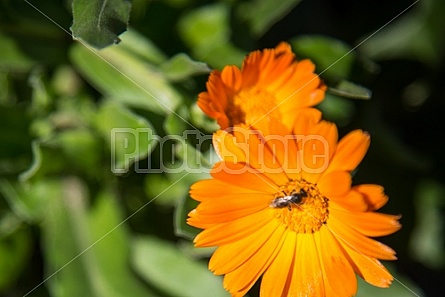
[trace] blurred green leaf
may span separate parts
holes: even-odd
[[[95,135],[88,129],[75,129],[73,130],[68,130],[58,134],[53,141],[61,148],[65,157],[68,161],[66,163],[75,168],[87,176],[97,178],[100,174],[100,170],[104,170],[100,165],[102,150],[101,144]]]
[[[182,135],[184,131],[187,127],[187,121],[189,121],[189,113],[186,107],[187,106],[180,106],[175,112],[168,115],[165,120],[163,124],[163,127],[166,133],[172,135]]]
[[[15,232],[22,226],[23,222],[19,217],[12,212],[6,209],[2,210],[4,209],[0,210],[0,240],[5,237],[9,236]],[[4,195],[5,196],[2,190],[0,184],[0,194]]]
[[[128,240],[124,226],[118,226],[122,222],[113,197],[109,191],[100,192],[92,209],[88,211],[88,191],[83,183],[77,178],[72,177],[63,179],[60,183],[54,181],[53,186],[59,191],[59,195],[50,197],[50,202],[47,208],[47,215],[43,224],[43,248],[48,275],[54,274],[47,283],[52,295],[56,297],[71,296],[89,296],[93,297],[124,296],[154,296],[152,292],[148,291],[136,278],[128,268]]]
[[[93,248],[97,260],[100,265],[98,269],[112,289],[113,296],[157,296],[153,292],[149,291],[138,279],[134,273],[130,268],[130,238],[126,226],[120,226],[122,223],[122,215],[115,197],[110,190],[99,193],[96,199],[95,204],[88,217],[88,225],[91,233],[91,237],[101,239]]]
[[[133,241],[132,245],[134,249],[132,260],[133,265],[138,273],[145,279],[159,288],[173,296],[190,297],[203,296],[207,296],[211,295],[212,297],[229,296],[228,292],[224,291],[222,284],[221,278],[212,275],[204,263],[196,262],[188,258],[177,249],[174,245],[152,237],[144,236]]]
[[[0,150],[0,174],[7,174],[7,173],[16,175],[28,166],[31,158],[31,145],[30,147],[31,138],[29,134],[29,117],[24,106],[13,105],[11,106],[0,106],[0,137],[1,141]]]
[[[355,107],[352,101],[347,99],[335,96],[329,93],[326,93],[326,97],[317,107],[323,114],[323,118],[327,120],[335,122],[338,126],[344,126],[348,124],[351,120],[355,113]]]
[[[51,101],[51,97],[48,91],[46,83],[44,80],[44,73],[42,68],[35,68],[31,73],[29,77],[29,83],[33,90],[32,95],[32,109],[36,114],[40,114],[44,112],[48,108]]]
[[[41,142],[36,140],[32,142],[32,147],[33,157],[32,162],[28,169],[23,172],[19,175],[19,180],[22,181],[35,180],[46,175],[55,174],[59,173],[65,169],[67,161],[61,152],[59,148],[56,143],[50,141],[46,142]]]
[[[131,2],[126,0],[73,0],[72,4],[73,12],[73,23],[71,30],[75,39],[80,39],[99,49],[120,42],[119,35],[125,31],[127,26],[131,7]]]
[[[445,266],[445,253],[443,249],[445,243],[442,235],[444,231],[443,227],[445,222],[443,215],[443,211],[445,208],[445,202],[443,198],[445,195],[445,186],[437,182],[430,180],[423,180],[417,187],[414,201],[416,214],[416,224],[411,236],[409,248],[414,258],[426,266],[435,269],[439,269]]]
[[[34,141],[31,143],[32,147],[33,159],[31,164],[27,170],[23,172],[19,175],[19,180],[24,181],[28,180],[30,178],[36,174],[36,172],[40,169],[42,162],[42,156],[41,145],[39,141]]]
[[[31,70],[31,69],[34,64],[34,62],[23,53],[17,45],[14,39],[8,37],[0,33],[0,47],[2,51],[0,58],[0,71],[26,72]]]
[[[51,86],[55,91],[56,95],[67,96],[78,96],[80,92],[82,86],[82,82],[79,76],[71,66],[65,65],[60,65],[55,71],[51,81]]]
[[[288,13],[297,5],[302,1],[300,0],[280,0],[276,1],[264,0],[250,0],[249,2],[245,2],[241,3],[239,7],[237,12],[241,19],[245,20],[249,25],[254,35],[259,36],[263,35],[271,26],[282,18]]]
[[[8,180],[4,179],[0,179],[0,193],[4,197],[10,208],[17,217],[24,221],[29,223],[33,220],[34,216],[26,204],[24,204],[19,194],[12,184]]]
[[[145,36],[130,28],[121,36],[122,42],[119,46],[127,51],[132,53],[146,62],[151,63],[157,65],[167,60],[167,56],[150,40]]]
[[[83,255],[76,260],[72,261],[76,257],[88,246],[88,233],[85,226],[85,207],[86,199],[83,186],[80,190],[77,182],[69,183],[55,180],[47,183],[51,190],[55,195],[50,196],[48,201],[45,219],[41,226],[42,230],[42,250],[45,262],[46,269],[45,274],[52,277],[47,280],[46,285],[52,296],[58,297],[79,296],[98,296],[100,289],[95,287],[96,281],[93,276],[97,274],[97,264],[94,258],[91,251],[84,252],[88,255]],[[92,265],[93,269],[88,269]]]
[[[444,50],[445,35],[443,33],[443,24],[442,19],[445,8],[445,2],[441,0],[426,0],[415,2],[411,10],[399,17],[376,33],[369,42],[365,42],[360,46],[360,50],[368,56],[374,59],[388,59],[403,58],[416,59],[432,65],[437,65],[437,62]]]
[[[221,3],[201,7],[191,11],[180,19],[178,25],[180,34],[185,43],[192,49],[193,53],[198,59],[203,60],[213,66],[221,68],[228,64],[240,64],[244,57],[245,53],[235,47],[229,42],[230,38],[229,15],[230,10],[228,5]]]
[[[187,224],[187,220],[189,212],[196,208],[199,202],[191,199],[189,195],[184,195],[175,210],[175,217],[174,221],[175,233],[178,236],[191,240],[193,240],[202,230],[198,229]]]
[[[22,271],[24,270],[28,260],[31,255],[31,234],[27,228],[20,228],[15,232],[6,237],[1,237],[0,240],[0,292],[2,291],[14,283],[17,279]]]
[[[152,173],[145,176],[144,189],[149,200],[154,199],[153,202],[159,205],[172,206],[177,205],[179,200],[187,193],[187,189],[181,182],[174,184],[175,180],[175,176],[177,177],[178,175],[172,175],[158,174]],[[176,177],[176,181],[179,179]]]
[[[146,109],[158,113],[171,113],[182,100],[181,96],[168,82],[161,72],[145,62],[140,58],[125,47],[117,46],[107,48],[98,52],[87,48],[81,45],[75,45],[70,52],[73,62],[90,83],[98,89],[101,93],[118,101],[132,106]]]
[[[194,61],[187,55],[182,53],[176,55],[169,60],[163,63],[160,68],[164,73],[167,77],[169,79],[173,81],[180,81],[188,78],[194,75],[201,74],[210,73],[211,70],[205,63]]]
[[[201,151],[197,149],[192,145],[188,143],[184,139],[177,142],[177,145],[175,147],[175,153],[183,162],[183,167],[192,172],[197,172],[195,171],[203,172],[210,169],[212,165],[210,161],[205,157]],[[208,137],[207,141],[211,142],[211,137]]]
[[[215,247],[203,247],[197,248],[195,247],[193,242],[191,240],[194,238],[190,238],[190,240],[179,240],[177,244],[178,244],[178,249],[182,251],[185,255],[193,259],[197,259],[208,258],[214,253],[217,248]]]
[[[50,198],[55,195],[59,195],[56,189],[44,179],[38,179],[37,181],[24,183],[25,182],[15,182],[13,183],[6,180],[1,180],[0,185],[0,191],[8,203],[10,208],[13,210],[15,215],[23,221],[29,224],[42,220],[46,213],[46,206]]]
[[[316,64],[316,72],[329,79],[336,81],[347,78],[349,75],[355,56],[354,52],[350,52],[351,47],[339,40],[330,37],[318,35],[307,35],[294,38],[290,41],[298,59],[309,58]]]
[[[130,165],[135,162],[148,156],[154,148],[156,144],[154,137],[156,134],[153,127],[146,119],[136,115],[115,102],[107,101],[100,108],[94,120],[94,124],[107,142],[106,146],[110,148],[111,152],[111,166],[114,173],[122,173],[127,172]]]
[[[346,80],[342,80],[334,87],[329,87],[328,90],[331,93],[335,95],[347,98],[357,99],[361,99],[365,100],[371,98],[372,94],[371,90],[368,89],[362,86],[358,85]]]

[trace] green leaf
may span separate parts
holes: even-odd
[[[23,182],[23,181],[27,181],[38,176],[43,176],[43,175],[56,172],[63,168],[64,162],[63,158],[54,146],[44,144],[38,140],[34,140],[31,144],[32,146],[33,158],[30,167],[19,175],[19,180]]]
[[[10,208],[17,217],[24,221],[29,223],[33,220],[34,216],[28,207],[22,200],[17,190],[8,180],[4,179],[0,179],[0,193],[4,197]]]
[[[362,86],[355,84],[352,82],[346,80],[342,80],[334,87],[329,87],[328,91],[333,94],[339,96],[347,98],[357,99],[361,99],[366,100],[371,98],[372,94],[372,92],[368,89]]]
[[[1,237],[0,240],[0,292],[14,283],[23,271],[31,254],[31,248],[32,246],[30,229],[24,228],[20,228],[15,232],[6,237]]]
[[[264,0],[250,0],[249,2],[245,2],[241,4],[238,8],[237,12],[241,19],[246,20],[255,36],[259,36],[263,35],[271,26],[282,18],[288,13],[297,5],[302,1],[300,0],[280,0],[276,1]]]
[[[29,134],[29,115],[23,105],[19,106],[18,104],[14,106],[0,106],[0,137],[1,141],[0,150],[0,174],[11,174],[15,175],[26,169],[29,164],[31,155],[31,151],[30,142],[33,140]]]
[[[338,97],[327,92],[325,99],[317,106],[323,114],[323,118],[329,121],[333,121],[340,126],[344,126],[348,124],[352,119],[355,113],[355,108],[354,103],[350,100],[344,98]]]
[[[107,142],[107,146],[111,151],[111,170],[115,173],[126,173],[131,164],[148,156],[154,148],[156,144],[155,137],[156,134],[153,127],[146,119],[136,115],[125,108],[109,100],[102,105],[94,119],[94,124]]]
[[[120,226],[122,223],[122,215],[119,209],[119,206],[111,190],[99,192],[94,207],[90,212],[88,219],[88,225],[92,238],[97,238],[101,240],[92,248],[99,264],[99,271],[107,283],[112,289],[113,296],[156,296],[153,292],[149,291],[138,279],[130,268],[130,236],[126,226]]]
[[[100,175],[100,170],[103,170],[100,165],[101,156],[102,156],[101,144],[95,135],[88,129],[77,129],[73,130],[64,131],[58,134],[53,141],[59,146],[64,155],[67,160],[67,164],[74,168],[78,169],[88,177],[96,177]]]
[[[4,209],[0,210],[0,240],[14,233],[15,232],[22,226],[23,222],[17,215],[12,212],[8,210],[2,210]],[[0,187],[0,194],[4,195]]]
[[[33,66],[34,62],[23,53],[12,38],[10,38],[0,33],[0,48],[2,49],[2,53],[0,56],[0,71],[4,71],[25,72],[30,70]]]
[[[318,35],[309,35],[293,38],[290,42],[298,58],[298,59],[309,58],[316,64],[316,72],[329,79],[336,81],[347,78],[349,75],[355,56],[354,52],[350,52],[351,47],[344,43],[336,39],[330,37]]]
[[[40,114],[45,112],[51,102],[51,97],[47,89],[47,85],[44,81],[44,73],[42,68],[35,68],[32,72],[29,78],[29,83],[33,90],[32,97],[32,109],[36,114]]]
[[[180,201],[178,205],[175,210],[175,216],[174,220],[175,234],[178,236],[191,240],[193,240],[202,230],[194,227],[187,224],[187,220],[189,212],[196,208],[198,204],[198,202],[192,199],[191,199],[189,195],[185,195]]]
[[[73,10],[73,23],[71,30],[75,39],[80,39],[99,49],[114,44],[119,43],[120,40],[118,36],[125,31],[127,26],[131,7],[130,1],[124,0],[74,0],[72,4]]]
[[[54,181],[52,185],[60,193],[51,197],[47,207],[46,219],[42,225],[43,237],[43,249],[47,276],[53,276],[47,280],[47,284],[52,296],[58,297],[79,296],[103,297],[114,296],[120,297],[129,296],[156,296],[140,283],[130,270],[128,264],[129,250],[127,232],[124,226],[120,226],[122,219],[110,190],[100,192],[95,200],[95,204],[91,210],[88,209],[88,191],[82,181],[73,177],[63,179],[60,183]]]
[[[179,199],[181,199],[187,192],[187,188],[180,183],[174,184],[175,181],[173,179],[170,175],[160,174],[151,173],[146,175],[144,182],[144,186],[145,192],[149,200],[155,199],[152,201],[159,205],[169,206],[173,206],[177,205]]]
[[[56,181],[47,182],[52,192],[56,194],[49,197],[45,219],[41,226],[42,230],[42,248],[45,264],[45,272],[48,277],[51,276],[46,283],[47,287],[53,296],[57,297],[80,296],[97,296],[93,288],[92,279],[89,274],[94,273],[95,269],[90,271],[84,267],[88,260],[94,265],[94,258],[91,257],[91,251],[86,251],[89,259],[85,259],[85,256],[81,257],[76,261],[72,261],[81,251],[87,247],[85,240],[78,242],[88,234],[87,232],[82,233],[81,230],[85,231],[85,221],[84,206],[86,197],[83,192],[79,193],[79,189],[76,185],[72,185],[61,183]],[[77,210],[78,216],[74,222],[74,208]],[[61,268],[71,261],[72,262],[61,270]],[[74,234],[74,228],[77,228],[77,234]]]
[[[21,181],[25,181],[29,179],[35,175],[42,165],[42,150],[40,145],[40,141],[34,140],[31,144],[32,152],[32,156],[33,156],[31,165],[26,171],[22,172],[19,176],[19,180]]]
[[[180,106],[175,112],[168,115],[165,120],[163,124],[163,127],[167,134],[174,135],[182,135],[185,130],[187,127],[187,122],[189,119],[189,113],[186,107],[187,106]]]
[[[210,296],[215,297],[230,296],[228,292],[224,291],[220,277],[213,276],[204,263],[194,261],[187,257],[177,248],[173,245],[152,237],[144,236],[133,241],[132,245],[134,249],[132,260],[133,265],[138,273],[146,280],[172,296],[190,297],[203,296]]]
[[[445,206],[443,198],[445,194],[445,186],[435,181],[429,180],[422,180],[417,187],[415,197],[416,224],[411,236],[409,248],[412,253],[412,257],[426,266],[438,270],[445,266],[445,253],[443,249],[444,243],[444,239],[442,235],[443,231],[443,227],[445,222],[442,213]]]
[[[151,63],[157,65],[162,63],[167,60],[167,56],[150,40],[145,36],[130,28],[121,36],[122,42],[119,46],[127,51],[140,58],[146,62]]]
[[[20,220],[30,224],[41,221],[46,213],[46,206],[49,200],[49,197],[59,194],[51,184],[45,181],[45,179],[40,179],[35,182],[24,183],[22,182],[10,182],[4,179],[0,180],[0,192],[7,202],[10,208],[16,216]]]
[[[178,26],[180,34],[185,43],[193,50],[193,54],[199,59],[204,61],[215,67],[221,68],[228,64],[240,64],[246,54],[232,45],[229,41],[231,32],[229,27],[230,9],[226,4],[220,3],[206,6],[196,9],[185,15],[179,21]]]
[[[441,0],[416,1],[411,9],[377,32],[369,41],[365,42],[360,46],[360,50],[368,56],[374,59],[390,59],[401,58],[416,59],[434,66],[438,65],[437,61],[441,59],[444,49],[445,36],[443,33],[443,24],[442,19],[445,8],[445,2]]]
[[[161,72],[150,65],[127,48],[119,46],[111,47],[105,49],[98,52],[87,48],[81,45],[75,45],[70,52],[73,62],[90,83],[95,87],[103,94],[115,100],[131,106],[146,109],[160,114],[171,113],[182,100],[181,96],[168,82]]]
[[[161,65],[160,68],[169,79],[173,81],[179,81],[184,80],[194,75],[201,74],[210,73],[211,70],[205,63],[193,61],[189,56],[183,53],[181,53],[176,55],[166,62]]]

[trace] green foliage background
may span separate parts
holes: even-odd
[[[190,239],[199,231],[184,224],[187,212],[195,206],[188,196],[188,188],[195,181],[203,178],[214,159],[209,144],[198,150],[194,149],[195,139],[182,137],[185,130],[199,131],[207,137],[218,127],[196,107],[197,94],[204,90],[209,71],[230,64],[239,65],[249,51],[274,46],[283,40],[290,42],[298,58],[312,58],[330,90],[320,107],[325,118],[336,123],[342,135],[358,127],[370,132],[372,141],[369,153],[355,174],[355,183],[382,183],[391,199],[383,212],[403,214],[401,231],[382,240],[398,252],[399,261],[386,264],[398,280],[388,289],[376,289],[360,281],[358,296],[441,296],[445,288],[444,270],[445,146],[442,120],[445,112],[444,59],[445,34],[442,20],[445,4],[442,0],[402,1],[380,4],[373,1],[225,0],[217,1],[189,0],[37,1],[5,0],[0,2],[0,296],[229,296],[222,288],[222,280],[207,271],[207,259],[212,249],[194,249]],[[141,169],[158,168],[161,163],[173,169],[185,164],[199,173],[140,173]],[[175,134],[176,139],[169,148],[157,146],[157,138]],[[112,133],[114,128],[140,129],[141,134]],[[111,161],[123,171],[111,172]],[[256,285],[249,294],[256,297],[259,291]],[[131,154],[131,162],[125,162],[124,154]]]

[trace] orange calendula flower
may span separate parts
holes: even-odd
[[[304,60],[297,62],[289,44],[282,42],[276,48],[253,52],[248,55],[243,62],[241,69],[236,66],[226,66],[221,72],[216,70],[211,73],[207,85],[207,92],[199,93],[198,105],[207,115],[215,119],[222,129],[241,124],[253,125],[267,115],[270,118],[279,119],[287,126],[291,125],[296,114],[299,110],[316,105],[323,100],[326,87],[321,82],[318,76],[314,72],[316,66],[309,60]]]
[[[209,269],[218,275],[224,275],[224,287],[234,296],[244,296],[262,275],[260,295],[268,297],[285,296],[353,296],[357,291],[356,273],[370,284],[380,287],[388,287],[394,279],[378,260],[396,260],[395,252],[387,246],[371,238],[390,234],[400,229],[399,216],[383,214],[374,212],[385,204],[388,199],[381,186],[369,184],[352,186],[351,173],[361,161],[367,151],[370,141],[369,135],[361,130],[352,131],[337,143],[337,129],[334,124],[320,120],[318,113],[301,113],[290,132],[278,122],[269,124],[268,129],[254,130],[247,127],[235,127],[231,133],[221,130],[214,134],[214,146],[222,161],[216,164],[211,172],[212,179],[199,181],[190,188],[191,197],[201,203],[189,215],[188,223],[203,230],[194,240],[196,247],[218,246],[209,263]],[[259,131],[271,131],[268,136]]]

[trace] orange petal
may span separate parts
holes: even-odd
[[[210,224],[224,223],[230,221],[249,215],[267,208],[273,199],[273,196],[268,194],[243,194],[245,195],[236,194],[234,195],[225,195],[209,200],[202,202],[197,206],[196,211],[195,220],[191,221],[201,221]]]
[[[327,175],[323,175],[319,180],[317,185],[320,193],[328,198],[335,197],[341,197],[347,195],[350,189],[352,181],[351,176],[349,173],[342,171],[336,171]],[[333,198],[334,202],[337,199]]]
[[[292,133],[289,128],[286,127],[278,120],[269,124],[269,132],[264,138],[264,144],[274,157],[276,162],[280,164],[282,168],[284,168],[288,179],[298,180],[301,179],[301,167],[298,161],[297,154],[298,156],[298,149],[297,142],[298,138],[291,134]]]
[[[338,211],[330,208],[330,216],[327,225],[334,236],[342,245],[343,247],[347,247],[365,255],[379,259],[388,260],[394,260],[396,259],[394,250],[384,244],[372,239],[365,236],[351,227],[348,221],[343,222],[337,218],[343,218],[336,212]]]
[[[365,202],[362,195],[356,191],[352,190],[351,191],[347,191],[349,192],[343,196],[329,196],[329,207],[332,208],[337,208],[335,209],[341,208],[350,211],[359,212],[363,212],[368,210],[368,206]]]
[[[273,236],[280,238],[285,231],[284,226],[274,219],[261,228],[259,228],[250,235],[235,242],[225,245],[219,247],[212,256],[209,263],[209,269],[217,275],[225,274],[231,272],[239,267],[247,261],[263,248],[267,241],[272,241]]]
[[[248,151],[243,150],[238,144],[237,146],[237,141],[233,135],[233,134],[229,133],[224,130],[218,130],[213,136],[213,145],[216,153],[221,160],[226,161],[233,163],[243,162],[246,163],[247,159]]]
[[[247,236],[259,228],[270,222],[273,218],[273,209],[269,208],[262,211],[225,223],[216,225],[203,231],[195,237],[194,241],[196,246],[202,247],[209,246],[218,246],[237,241]]]
[[[295,262],[296,232],[285,232],[285,238],[284,243],[281,249],[274,260],[264,274],[262,280],[260,292],[260,296],[264,297],[273,296],[287,296],[287,289],[285,289],[286,283],[290,283],[290,277],[292,276],[293,268]]]
[[[295,261],[293,266],[294,268],[288,290],[288,296],[304,297],[309,296],[326,296],[323,281],[323,275],[320,262],[318,255],[318,248],[315,242],[314,235],[312,234],[297,234],[297,242],[295,252]]]
[[[249,149],[249,153],[247,158],[248,162],[251,167],[259,169],[264,175],[268,177],[272,180],[277,184],[281,185],[287,183],[289,179],[285,172],[282,164],[278,155],[282,156],[287,152],[283,151],[275,151],[270,148],[266,143],[267,141],[259,131],[254,130],[250,130],[250,135],[243,135],[243,137],[247,137],[247,141],[245,143]],[[237,135],[237,140],[239,140],[239,134],[235,134]]]
[[[402,227],[398,221],[401,216],[390,215],[379,213],[371,212],[359,213],[339,210],[335,210],[335,214],[342,218],[343,221],[348,223],[352,227],[361,233],[367,236],[374,237],[383,236],[391,234],[395,232]]]
[[[279,187],[271,180],[267,177],[251,167],[244,163],[219,162],[213,167],[211,171],[211,175],[216,179],[226,183],[231,184],[238,187],[243,187],[248,189],[260,191],[266,193],[271,193],[273,194],[279,191]]]
[[[361,162],[367,151],[370,143],[370,138],[369,134],[364,132],[361,130],[356,130],[351,132],[341,139],[337,146],[336,152],[329,165],[329,167],[325,174],[327,174],[332,171],[344,170],[345,171],[353,171],[358,165]]]
[[[388,200],[388,196],[384,194],[384,190],[382,186],[378,185],[368,184],[364,184],[362,185],[354,186],[352,189],[358,192],[363,195],[363,197],[366,202],[368,206],[368,211],[371,211],[379,209],[384,206],[387,202]]]
[[[286,152],[284,151],[272,151],[266,143],[266,140],[263,136],[260,131],[256,130],[248,129],[244,127],[233,127],[230,133],[223,131],[218,131],[214,136],[214,146],[217,153],[223,160],[233,163],[243,162],[248,163],[249,167],[255,168],[260,173],[272,180],[277,184],[283,184],[288,182],[288,177],[285,172],[285,168],[280,162],[279,156],[283,157]]]
[[[352,296],[356,294],[357,290],[357,283],[355,273],[342,250],[330,231],[323,226],[319,231],[314,234],[323,273],[326,292],[326,296],[336,296],[340,297],[345,296]]]
[[[385,288],[389,287],[393,280],[392,275],[388,271],[377,259],[363,255],[348,247],[344,246],[345,250],[349,257],[351,265],[353,266],[355,272],[367,282],[373,285],[378,287]]]
[[[190,194],[193,199],[199,201],[203,201],[217,197],[225,195],[234,195],[255,194],[260,194],[258,195],[265,194],[257,189],[249,189],[242,187],[235,186],[215,179],[205,179],[197,182],[191,186],[190,190]]]
[[[307,181],[316,184],[327,168],[328,168],[330,160],[335,151],[338,136],[336,126],[332,123],[322,121],[309,128],[309,130],[299,143],[302,151],[304,163],[302,165],[302,177]]]
[[[226,88],[230,89],[232,93],[235,93],[239,91],[242,85],[242,76],[241,72],[238,67],[234,66],[225,66],[221,73],[221,78],[223,82],[226,86]]]
[[[284,244],[285,235],[284,237],[282,233],[287,231],[283,228],[279,228],[279,232],[273,232],[271,238],[265,242],[265,244],[244,263],[237,269],[225,275],[224,280],[224,287],[234,296],[244,296],[274,260]]]

